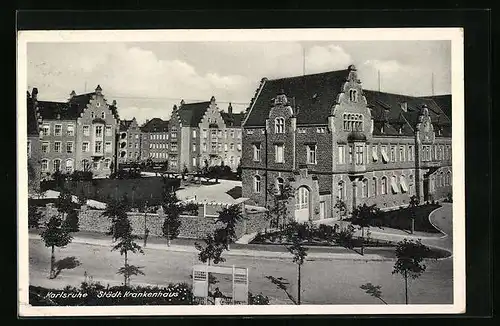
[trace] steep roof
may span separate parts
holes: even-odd
[[[442,95],[437,95],[426,97],[433,100],[434,100],[447,116],[451,119],[452,117],[452,95],[450,94],[446,94]]]
[[[197,127],[211,102],[209,101],[204,102],[188,103],[183,104],[177,111],[178,116],[180,117],[180,121],[183,126],[188,126]]]
[[[127,131],[129,128],[133,120],[120,120],[119,130],[122,131]]]
[[[163,120],[159,118],[154,118],[147,122],[141,127],[140,128],[142,132],[165,132],[169,130],[168,128],[169,126],[169,121],[167,120]]]
[[[221,115],[226,125],[226,126],[239,127],[241,126],[242,119],[243,117],[243,113],[230,113],[222,111],[221,110]]]
[[[417,123],[423,105],[427,106],[432,123],[436,126],[442,128],[442,136],[451,136],[451,120],[433,99],[422,97],[415,97],[398,94],[387,93],[370,90],[363,90],[363,93],[371,110],[372,117],[374,120],[374,135],[411,135]],[[400,126],[402,130],[400,134],[399,131]],[[382,133],[382,126],[384,127]]]
[[[265,79],[261,89],[256,98],[252,100],[253,106],[250,111],[245,125],[252,126],[263,126],[273,104],[273,99],[282,89],[293,105],[295,104],[297,120],[297,124],[325,124],[339,93],[349,74],[349,70],[340,70],[314,74],[270,80]]]
[[[39,135],[38,120],[37,115],[36,108],[33,104],[33,100],[28,91],[27,96],[27,132],[29,136],[35,136]]]

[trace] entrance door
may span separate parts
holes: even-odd
[[[325,208],[326,206],[324,201],[321,201],[320,204],[320,219],[325,219]]]
[[[310,194],[309,190],[305,187],[299,187],[295,194],[295,218],[298,223],[305,222],[309,221],[310,211]]]

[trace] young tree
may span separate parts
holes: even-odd
[[[347,204],[338,197],[337,196],[337,200],[334,206],[334,207],[337,211],[339,215],[341,220],[343,220],[347,215],[348,210],[347,205]]]
[[[293,255],[293,261],[297,266],[298,275],[297,278],[298,285],[297,292],[297,304],[301,305],[301,267],[303,264],[307,255],[307,248],[303,246],[303,242],[307,239],[307,232],[304,232],[306,229],[305,225],[301,225],[295,221],[287,225],[285,232],[287,239],[291,244],[286,246],[287,250]]]
[[[370,226],[372,222],[378,218],[381,213],[380,209],[374,204],[369,206],[365,204],[359,205],[353,210],[352,215],[352,223],[361,226],[361,255],[364,255],[364,248],[365,236],[364,232],[365,228]]]
[[[171,189],[165,189],[162,204],[163,211],[165,216],[162,229],[163,234],[167,239],[167,246],[170,246],[170,242],[178,236],[181,223],[180,219],[180,215],[183,209],[183,205],[177,197],[175,191]]]
[[[271,222],[273,226],[283,228],[285,227],[291,215],[289,208],[290,201],[295,195],[295,191],[289,184],[285,184],[282,189],[277,189],[275,185],[271,185],[267,190],[268,194],[272,201],[270,206],[268,203],[268,213],[271,217]]]
[[[64,247],[70,243],[72,239],[70,232],[63,224],[63,219],[59,215],[53,215],[46,223],[45,228],[42,232],[41,235],[46,247],[51,247],[50,273],[48,277],[52,279],[55,278],[55,247]]]
[[[144,254],[142,247],[135,242],[138,237],[132,234],[132,227],[127,212],[128,206],[123,198],[121,201],[113,200],[107,203],[107,205],[103,215],[111,219],[111,226],[108,234],[113,236],[113,242],[116,243],[112,250],[119,250],[121,255],[124,255],[124,266],[119,269],[118,273],[124,275],[124,286],[128,287],[130,283],[130,277],[139,274],[144,275],[139,266],[129,265],[128,260],[128,252],[134,253],[138,252]]]
[[[220,212],[216,222],[223,225],[223,227],[218,229],[216,233],[216,237],[218,237],[219,241],[224,245],[226,250],[230,250],[229,249],[230,244],[237,240],[236,231],[236,226],[238,222],[244,219],[241,209],[240,205],[232,205],[228,207],[224,207]]]
[[[426,269],[426,266],[423,262],[424,258],[429,257],[430,250],[428,247],[422,244],[420,239],[416,240],[409,240],[405,239],[399,242],[396,248],[396,254],[397,260],[393,269],[392,274],[400,274],[403,276],[405,283],[405,301],[408,305],[408,278],[415,279],[419,277]]]
[[[411,225],[411,234],[413,234],[415,230],[415,224],[416,212],[416,208],[419,204],[419,200],[417,196],[414,195],[410,197],[410,200],[408,208],[410,213]]]
[[[225,244],[220,242],[217,235],[218,230],[213,234],[208,234],[204,239],[204,245],[203,245],[195,241],[195,248],[199,251],[198,256],[199,260],[204,263],[208,263],[208,265],[215,264],[215,265],[225,261],[225,258],[221,256],[225,248]],[[208,273],[208,291],[210,294],[210,285],[217,283],[216,278],[210,273]]]

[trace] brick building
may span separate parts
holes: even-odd
[[[140,128],[142,140],[141,155],[141,160],[146,160],[150,158],[155,162],[166,162],[169,158],[168,152],[169,146],[168,142],[169,136],[169,121],[166,121],[159,118],[154,118],[148,121],[142,126]]]
[[[141,151],[142,139],[141,130],[134,116],[134,118],[130,120],[120,120],[119,126],[118,145],[118,163],[127,163],[136,162],[140,161],[141,157]]]
[[[241,113],[233,113],[231,103],[228,107],[228,112],[223,112],[218,107],[214,96],[210,101],[193,103],[187,103],[181,102],[179,107],[174,106],[170,124],[170,163],[173,170],[181,171],[185,166],[190,171],[196,171],[207,163],[211,166],[224,164],[230,166],[235,171],[240,161],[242,149],[241,144]]]
[[[345,70],[272,80],[263,79],[247,111],[243,124],[243,145],[242,168],[243,195],[261,207],[271,200],[268,189],[278,193],[287,184],[295,190],[295,196],[289,205],[297,221],[301,221],[340,217],[333,206],[340,198],[351,209],[359,204],[374,204],[383,209],[389,209],[408,204],[410,197],[415,194],[421,201],[441,198],[451,191],[451,120],[434,100],[428,97],[422,98],[367,90],[363,90],[355,67],[351,65]]]
[[[36,106],[42,120],[41,127],[41,169],[47,176],[58,170],[64,172],[70,173],[76,170],[86,171],[91,170],[96,177],[104,177],[110,175],[112,167],[116,167],[116,138],[118,126],[118,117],[116,103],[108,104],[99,85],[94,92],[78,95],[72,90],[68,102],[37,101]]]

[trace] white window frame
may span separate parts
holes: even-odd
[[[61,159],[54,159],[52,162],[53,171],[56,172],[56,171],[60,171],[61,169]],[[57,161],[59,163],[59,167],[57,170],[55,167]]]
[[[68,124],[67,127],[67,136],[73,137],[75,134],[75,128],[74,124]]]
[[[310,145],[306,145],[306,152],[307,160],[307,164],[317,164],[317,145],[313,144],[308,144]]]
[[[111,164],[111,160],[110,158],[106,158],[104,161],[104,168],[109,169]]]
[[[261,179],[260,175],[255,175],[254,178],[254,185],[253,189],[255,193],[260,193],[261,191]]]
[[[99,140],[96,140],[94,144],[94,152],[95,154],[99,154],[103,153],[104,149],[103,148],[103,141]],[[100,151],[97,151],[97,146],[99,142],[101,146],[100,147]]]
[[[275,132],[276,134],[280,134],[285,133],[285,119],[282,117],[279,117],[275,118]]]
[[[105,128],[105,135],[109,137],[110,136],[112,136],[112,127],[108,125],[106,125]]]
[[[44,141],[43,143],[42,141],[41,148],[41,152],[44,153],[50,153],[50,142],[46,141]],[[46,144],[46,151],[43,150],[43,149]]]
[[[55,141],[54,144],[54,152],[58,153],[62,153],[62,142],[60,141]],[[58,149],[56,145],[59,145],[59,149]]]
[[[43,124],[42,127],[42,135],[45,136],[50,136],[50,124]]]
[[[89,152],[90,147],[90,143],[88,141],[84,141],[83,143],[82,141],[82,152]],[[85,148],[84,144],[85,146],[86,144],[86,150]]]
[[[90,125],[84,125],[82,128],[83,137],[84,136],[90,136]]]
[[[295,194],[295,209],[297,210],[306,209],[309,207],[310,193],[309,189],[304,186],[300,186],[297,190]]]
[[[62,124],[55,124],[54,127],[54,136],[62,136]],[[59,132],[57,132],[58,128],[59,126]]]
[[[94,129],[94,132],[95,138],[102,138],[104,134],[103,126],[101,125],[96,125]],[[98,130],[100,130],[100,133],[98,133]]]
[[[259,144],[253,144],[253,161],[256,162],[260,162],[261,160],[261,145]]]
[[[67,159],[66,159],[65,163],[65,167],[64,167],[66,172],[68,172],[72,172],[74,169],[74,163],[73,159],[69,158]],[[68,163],[68,162],[72,162],[71,163],[69,166]],[[71,169],[68,171],[68,167]]]
[[[112,142],[110,141],[106,141],[105,144],[105,152],[107,153],[111,153],[112,151]]]
[[[338,164],[345,164],[345,146],[343,145],[338,145]]]
[[[48,159],[42,159],[41,162],[41,170],[44,172],[48,172],[49,170],[49,164],[50,160]],[[47,164],[46,165],[46,166],[43,165]]]
[[[280,164],[285,162],[284,151],[284,144],[276,144],[274,145],[275,155],[275,163],[280,163]]]

